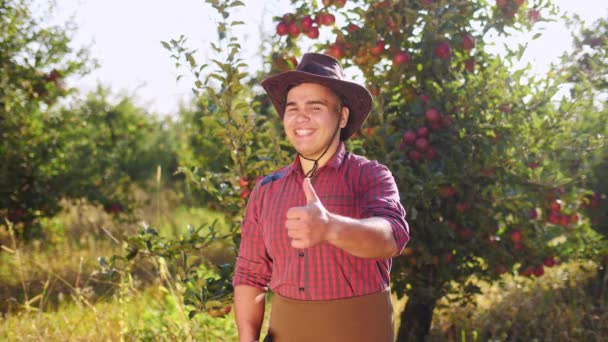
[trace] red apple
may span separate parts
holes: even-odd
[[[334,1],[334,6],[337,8],[341,8],[345,6],[346,2],[346,0],[334,0],[333,3]]]
[[[413,161],[419,161],[422,157],[421,153],[415,150],[412,150],[408,152],[408,158]]]
[[[534,268],[532,266],[528,266],[528,267],[520,269],[520,270],[519,274],[523,276],[528,276],[528,277],[532,275],[534,271]]]
[[[279,36],[283,36],[288,34],[289,32],[288,26],[285,22],[281,21],[277,26],[276,28],[276,32]]]
[[[306,35],[311,39],[315,39],[319,37],[319,30],[317,26],[312,26],[312,27],[306,31]]]
[[[561,211],[563,202],[562,201],[558,199],[559,200],[555,200],[552,204],[551,202],[550,208],[552,212],[554,212],[558,213]]]
[[[480,170],[481,173],[485,176],[490,176],[494,173],[495,169],[496,168],[483,168],[483,166]]]
[[[333,25],[335,22],[335,17],[333,14],[329,13],[321,13],[319,14],[318,14],[316,19],[317,21],[320,25],[329,26]]]
[[[249,189],[245,189],[241,191],[240,195],[241,199],[245,200],[246,199],[247,199],[250,194],[250,190]]]
[[[355,24],[351,24],[353,23],[347,25],[347,30],[349,33],[353,33],[360,29],[360,27]]]
[[[333,1],[331,0],[322,0],[322,2],[323,6],[327,7],[331,5]]]
[[[449,252],[445,252],[443,256],[446,263],[450,263],[453,259],[454,255],[452,251],[447,251]]]
[[[475,47],[475,42],[474,38],[470,35],[466,34],[463,38],[462,46],[465,51],[469,51]]]
[[[403,135],[403,142],[408,145],[413,145],[417,137],[416,133],[410,130],[407,130]]]
[[[553,267],[555,264],[555,260],[553,256],[548,256],[550,257],[546,257],[543,261],[543,264],[548,267]]]
[[[395,54],[393,58],[393,65],[399,65],[408,63],[410,59],[410,57],[408,53],[404,51],[400,51]]]
[[[425,111],[425,117],[428,122],[433,123],[438,123],[440,119],[440,115],[438,110],[434,108],[431,107]]]
[[[344,52],[343,48],[340,45],[334,44],[324,53],[326,54],[333,57],[338,60],[344,57]]]
[[[430,99],[430,97],[429,96],[425,94],[420,94],[422,95],[419,95],[420,100],[424,103],[426,104]]]
[[[449,115],[442,115],[440,118],[440,124],[443,128],[447,128],[451,126],[453,123],[453,118]]]
[[[530,211],[528,213],[528,217],[533,220],[538,218],[539,216],[539,212],[537,208],[532,208],[534,209],[530,209]]]
[[[439,193],[442,198],[449,198],[453,196],[457,193],[457,190],[451,185],[447,185],[439,188]]]
[[[240,187],[243,188],[247,187],[249,183],[249,179],[248,181],[247,177],[240,177],[238,181]]]
[[[416,138],[415,143],[416,149],[422,152],[427,150],[429,146],[429,142],[426,138],[422,137],[417,139]]]
[[[301,18],[300,23],[302,30],[302,31],[307,32],[312,26],[314,22],[312,18],[308,15],[305,16]]]
[[[500,275],[505,273],[506,271],[507,273],[507,269],[504,265],[500,264],[496,264],[493,269],[495,274]]]
[[[534,272],[533,272],[535,276],[540,277],[543,275],[544,275],[544,269],[543,265],[538,265],[534,270]]]
[[[517,243],[521,242],[523,237],[522,233],[518,230],[514,230],[510,232],[510,238],[512,242]]]
[[[429,125],[430,129],[434,132],[439,131],[443,128],[442,127],[439,123],[433,123]]]
[[[439,42],[435,47],[435,56],[441,59],[446,59],[450,57],[451,55],[451,47],[449,43],[445,42]]]
[[[417,135],[420,137],[426,137],[428,135],[429,131],[429,129],[425,126],[421,126],[417,131]]]
[[[370,48],[370,52],[374,55],[380,55],[385,49],[385,44],[383,40],[379,40],[375,45]]]
[[[560,224],[561,220],[561,216],[559,213],[555,212],[551,212],[548,219],[550,223],[555,224]]]
[[[571,214],[569,220],[570,218],[570,223],[577,225],[579,224],[581,218],[579,213],[573,213],[575,214]]]
[[[530,9],[527,14],[529,20],[533,23],[539,20],[540,20],[541,16],[540,12],[538,10],[534,9]]]
[[[461,213],[465,212],[466,210],[470,208],[470,203],[460,202],[456,204],[456,210]]]
[[[458,234],[460,238],[465,239],[471,239],[469,238],[473,237],[473,230],[467,227],[463,227],[457,231],[457,235]]]
[[[288,27],[289,35],[294,38],[296,38],[300,33],[301,32],[300,29],[296,23],[292,23],[288,25]]]
[[[475,68],[475,62],[473,58],[470,58],[465,61],[465,70],[468,72],[474,72]]]
[[[432,160],[436,159],[437,155],[437,154],[436,150],[432,147],[429,146],[426,152],[425,151],[425,155],[428,160]]]

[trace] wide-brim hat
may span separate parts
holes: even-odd
[[[316,83],[327,87],[334,91],[344,102],[350,111],[348,122],[341,132],[340,138],[343,142],[359,129],[371,111],[372,105],[372,96],[366,88],[352,81],[345,79],[343,68],[337,60],[330,56],[316,53],[305,53],[296,69],[284,72],[265,79],[262,84],[282,120],[285,110],[286,92],[293,86],[304,83]]]

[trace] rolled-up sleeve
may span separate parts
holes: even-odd
[[[241,240],[238,255],[236,259],[235,271],[232,282],[233,286],[240,285],[247,285],[266,290],[270,281],[271,275],[271,259],[268,254],[264,243],[263,234],[263,227],[260,226],[261,191],[260,187],[256,186],[250,196],[245,212],[244,218],[241,227]]]
[[[385,166],[375,161],[365,164],[361,171],[360,181],[362,186],[362,214],[364,218],[375,217],[385,218],[391,224],[393,236],[396,242],[398,249],[397,255],[401,254],[410,238],[409,227],[405,219],[406,213],[404,208],[401,203],[398,188],[390,170]]]

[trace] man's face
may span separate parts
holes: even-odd
[[[341,105],[339,98],[328,87],[313,83],[303,83],[290,89],[287,95],[285,111],[283,120],[286,136],[297,151],[305,157],[314,159],[319,158],[330,143],[336,148],[339,142],[339,134],[335,134],[338,127],[343,128],[347,123],[349,111],[347,107]],[[333,151],[331,146],[328,151],[329,157]]]

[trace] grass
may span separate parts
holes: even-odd
[[[435,313],[431,333],[431,341],[603,341],[608,334],[608,312],[605,299],[597,298],[590,293],[590,284],[594,284],[598,266],[590,261],[574,261],[547,270],[542,278],[528,278],[508,275],[503,277],[502,281],[492,284],[481,284],[482,294],[476,296],[474,301],[464,306],[449,305],[447,301],[443,299]]]
[[[168,293],[165,288],[158,286],[151,286],[141,292],[127,293],[115,296],[109,300],[100,301],[93,305],[80,301],[65,302],[54,312],[22,312],[7,317],[0,321],[0,340],[15,341],[115,341],[168,340],[191,341],[236,341],[236,332],[232,316],[217,318],[202,313],[190,321],[179,309],[179,297]]]
[[[12,240],[9,235],[0,236],[3,248],[0,252],[0,340],[19,341],[123,341],[158,340],[237,341],[234,317],[215,318],[203,313],[191,320],[187,318],[179,283],[165,280],[154,270],[144,267],[133,277],[118,283],[110,283],[99,275],[98,257],[120,253],[124,237],[137,231],[138,224],[118,223],[98,208],[82,203],[66,204],[66,211],[56,218],[45,222],[46,240],[25,245]],[[603,336],[608,336],[608,315],[605,303],[589,294],[588,285],[595,275],[598,266],[590,262],[572,262],[546,270],[545,275],[539,279],[507,276],[495,284],[480,284],[484,295],[478,295],[473,303],[462,306],[448,305],[448,300],[442,300],[436,308],[429,341],[601,341]],[[159,195],[154,202],[138,211],[137,216],[151,218],[149,224],[168,237],[178,237],[185,232],[188,224],[196,226],[218,220],[225,227],[222,216],[205,209],[194,209],[173,204],[180,202],[167,195]],[[394,299],[396,328],[407,299]],[[206,250],[206,257],[216,257],[222,253],[222,249]]]

